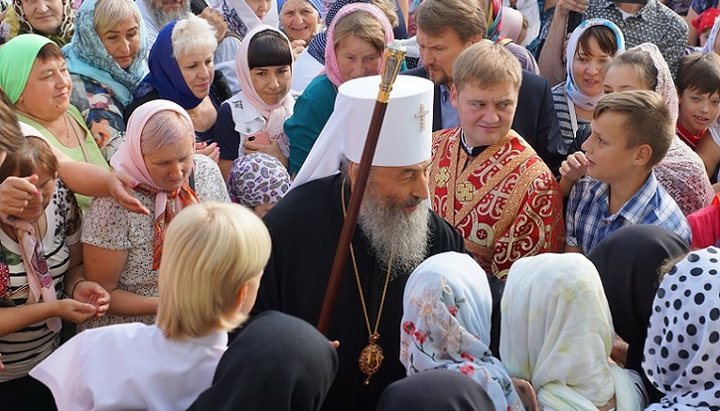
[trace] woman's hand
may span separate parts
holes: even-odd
[[[196,142],[195,147],[196,153],[205,155],[212,159],[217,164],[219,160],[219,149],[218,144],[214,142],[208,145],[206,142]]]
[[[84,303],[92,304],[96,309],[95,317],[101,317],[106,313],[109,307],[110,299],[110,294],[101,286],[95,282],[87,280],[79,280],[71,291],[73,295],[70,297],[75,300]]]
[[[300,54],[304,51],[307,45],[306,41],[301,39],[299,39],[291,41],[291,46],[293,54],[293,60],[297,59]]]
[[[0,213],[7,215],[13,215],[21,213],[33,197],[39,193],[34,184],[39,180],[37,174],[32,176],[23,178],[17,177],[8,177],[0,185]]]
[[[96,307],[92,304],[80,302],[73,299],[61,299],[48,304],[55,304],[54,311],[56,316],[63,318],[63,319],[71,321],[77,324],[83,323],[96,315],[97,311]]]
[[[288,162],[288,158],[284,156],[277,142],[278,141],[273,141],[268,144],[246,141],[243,145],[246,152],[260,152],[271,155],[275,157],[287,168],[289,163]]]
[[[589,5],[588,0],[558,0],[556,5],[555,14],[556,15],[563,18],[569,15],[569,12],[576,12],[580,14],[584,14],[587,9]]]
[[[215,29],[217,41],[220,42],[225,36],[227,34],[228,26],[223,14],[216,10],[207,6],[198,16],[208,21],[209,24]]]
[[[108,190],[112,196],[120,205],[129,210],[141,214],[150,214],[149,210],[142,205],[139,200],[133,197],[131,193],[133,188],[138,185],[138,182],[128,175],[123,172],[116,171],[108,173],[106,183]]]

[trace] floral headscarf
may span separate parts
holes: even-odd
[[[616,55],[622,53],[625,49],[625,43],[623,34],[619,27],[609,20],[598,18],[594,18],[583,21],[573,32],[567,44],[566,53],[566,72],[567,74],[565,86],[565,90],[566,94],[574,104],[583,109],[588,110],[593,110],[598,101],[602,97],[602,93],[596,96],[588,96],[583,93],[576,84],[573,74],[573,64],[581,36],[590,28],[596,26],[604,26],[610,29],[614,33],[616,41],[617,47]]]
[[[501,325],[500,350],[501,356],[511,375],[530,381],[535,389],[541,406],[557,410],[595,411],[616,396],[617,411],[635,411],[643,408],[644,398],[641,379],[634,372],[622,369],[609,361],[614,335],[612,320],[608,304],[598,272],[587,258],[578,253],[558,254],[546,253],[517,260],[510,269],[501,303],[502,320]]]
[[[254,207],[265,204],[275,204],[280,201],[290,188],[290,176],[281,162],[273,156],[263,153],[257,152],[244,155],[235,160],[229,175],[227,185],[231,201],[249,207]]]
[[[658,73],[657,84],[654,91],[661,95],[669,108],[673,124],[677,124],[679,102],[673,78],[669,68],[662,54],[656,45],[652,43],[643,43],[628,50],[640,50],[648,54],[652,60],[655,67]]]
[[[406,368],[408,375],[432,369],[446,369],[455,370],[468,376],[483,387],[493,402],[495,410],[520,410],[524,409],[514,389],[511,379],[502,363],[492,355],[489,348],[492,304],[492,298],[486,275],[478,264],[469,255],[452,252],[447,252],[431,257],[417,267],[408,280],[404,294],[400,360]]]
[[[126,0],[137,11],[140,40],[140,46],[136,57],[127,70],[121,68],[104,47],[95,29],[95,7],[98,0],[85,0],[78,11],[76,20],[77,24],[71,43],[63,48],[68,65],[68,69],[71,73],[88,77],[110,88],[123,105],[129,104],[132,100],[132,92],[145,75],[146,70],[148,50],[146,28],[139,11],[134,1]]]
[[[8,14],[6,15],[7,23],[10,27],[10,32],[9,37],[13,38],[20,34],[31,33],[35,33],[49,38],[61,47],[70,41],[74,30],[74,13],[71,0],[62,0],[63,13],[62,20],[57,33],[48,34],[39,32],[34,29],[26,18],[22,8],[21,0],[13,0],[12,7],[8,10]]]
[[[390,43],[394,40],[394,35],[392,27],[386,15],[377,7],[371,4],[357,3],[352,3],[339,10],[327,31],[327,44],[325,48],[325,68],[328,78],[334,85],[338,87],[344,82],[348,80],[343,78],[338,64],[334,46],[335,36],[335,27],[338,21],[349,14],[362,11],[368,13],[377,19],[382,26],[385,36],[384,40],[386,45]]]
[[[691,252],[668,273],[663,278],[653,304],[653,309],[645,345],[643,367],[649,380],[665,395],[658,404],[651,405],[647,410],[672,410],[691,411],[717,409],[720,404],[720,377],[717,372],[720,361],[720,308],[717,304],[720,281],[718,275],[720,252],[715,246]]]

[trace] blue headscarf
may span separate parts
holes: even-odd
[[[312,5],[318,12],[321,18],[323,17],[323,6],[322,1],[318,0],[304,0],[306,1]],[[277,0],[277,6],[278,14],[280,14],[282,9],[282,8],[287,0]]]
[[[150,51],[149,60],[149,73],[142,81],[135,92],[135,97],[139,98],[154,90],[158,91],[161,99],[169,100],[176,103],[187,110],[197,107],[203,100],[196,97],[188,86],[183,77],[177,61],[173,54],[172,41],[172,34],[177,21],[173,21],[167,25],[159,32],[156,40]]]
[[[146,73],[147,56],[148,52],[146,28],[140,13],[134,1],[129,1],[132,7],[137,10],[140,45],[136,58],[126,70],[122,69],[104,47],[94,27],[96,0],[85,0],[77,12],[75,30],[71,42],[62,49],[64,53],[70,73],[90,78],[108,87],[124,106],[132,101],[132,92]]]

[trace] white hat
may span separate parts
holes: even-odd
[[[340,86],[333,113],[323,129],[290,188],[292,189],[308,182],[338,173],[343,155],[355,163],[360,163],[361,157],[380,85],[380,76],[372,76],[347,81]],[[399,75],[393,86],[385,117],[381,129],[377,147],[372,163],[373,166],[383,166],[398,167],[418,164],[431,158],[433,95],[434,86],[432,82],[420,77]]]

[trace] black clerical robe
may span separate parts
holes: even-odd
[[[261,282],[255,311],[275,309],[301,318],[316,326],[343,222],[341,199],[342,176],[336,175],[308,183],[293,190],[265,216],[265,220],[272,238],[272,253]],[[381,336],[379,343],[383,350],[385,359],[379,371],[372,377],[368,386],[363,385],[364,376],[358,369],[358,355],[368,342],[368,335],[350,256],[348,257],[327,338],[340,341],[338,374],[323,406],[323,410],[375,410],[380,395],[386,386],[407,375],[399,359],[399,339],[404,287],[409,274],[395,272],[396,277],[390,280],[378,332]],[[371,324],[373,328],[387,271],[378,265],[361,230],[356,228],[353,244]],[[447,223],[432,212],[429,224],[430,238],[428,256],[447,251],[464,252],[463,238]],[[345,193],[349,200],[349,183]]]

